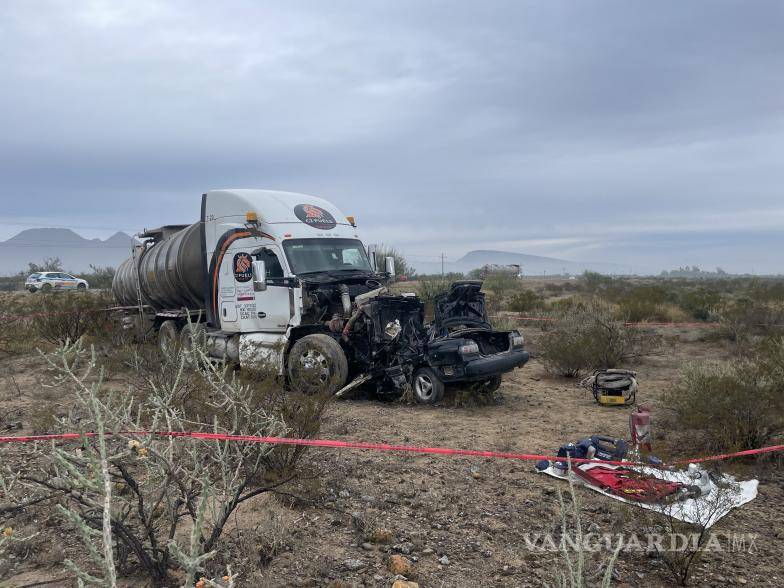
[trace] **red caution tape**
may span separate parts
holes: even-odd
[[[375,451],[421,453],[425,454],[448,455],[532,461],[546,460],[551,461],[564,461],[562,457],[545,455],[436,447],[427,447],[318,439],[302,439],[279,437],[236,435],[196,432],[159,431],[155,432],[137,431],[122,432],[126,436],[151,436],[193,438],[205,440],[230,441],[318,447],[355,449]],[[97,433],[64,433],[54,434],[0,437],[0,443],[19,443],[58,440],[72,440],[84,437],[94,437]],[[776,445],[757,449],[671,462],[675,464],[706,462],[780,451],[784,450],[784,445]],[[614,465],[650,465],[637,462],[621,461],[602,461],[602,463]],[[572,458],[571,463],[595,463],[596,459]]]

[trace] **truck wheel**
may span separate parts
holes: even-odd
[[[160,325],[158,336],[159,349],[166,358],[175,352],[178,344],[179,329],[175,320],[166,320]]]
[[[321,392],[332,395],[345,385],[348,374],[348,363],[344,352],[336,340],[329,336],[322,334],[313,334],[303,337],[294,344],[288,356],[287,369],[290,386],[296,391],[307,394],[313,394]]]
[[[201,323],[188,323],[183,327],[179,337],[181,349],[186,356],[185,361],[189,367],[195,367],[198,363],[198,359],[194,352],[196,348],[206,353],[206,347],[207,339],[205,326]]]
[[[414,397],[417,402],[424,404],[434,404],[443,398],[444,392],[444,384],[431,368],[423,367],[416,371],[413,377],[412,384]]]

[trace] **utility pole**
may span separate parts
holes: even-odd
[[[441,275],[444,276],[444,266],[445,254],[442,252],[440,256],[441,262]]]

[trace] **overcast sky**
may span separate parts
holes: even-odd
[[[784,3],[776,1],[460,2],[417,1],[209,2],[3,0],[0,4],[0,239],[32,226],[66,226],[90,237],[197,219],[200,194],[210,188],[242,187],[274,188],[322,195],[357,218],[366,241],[391,243],[418,260],[444,252],[453,260],[471,249],[497,249],[572,259],[616,262],[641,270],[657,270],[688,263],[733,270],[784,271]]]

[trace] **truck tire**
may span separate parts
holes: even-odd
[[[412,386],[414,398],[418,403],[425,404],[434,404],[443,398],[445,388],[443,383],[432,369],[427,367],[423,367],[418,369],[414,374],[412,380]]]
[[[206,347],[207,339],[205,326],[201,323],[188,323],[182,329],[179,337],[181,349],[185,356],[185,362],[190,367],[195,367],[199,362],[198,357],[194,355],[194,349],[199,349],[206,353]]]
[[[337,341],[328,335],[320,334],[312,334],[304,337],[295,342],[288,355],[287,364],[287,370],[290,386],[293,390],[306,394],[324,393],[332,395],[345,385],[348,374],[348,363],[345,354]]]
[[[158,336],[158,340],[159,348],[164,357],[168,357],[175,353],[178,346],[179,328],[175,320],[165,320],[160,326]]]

